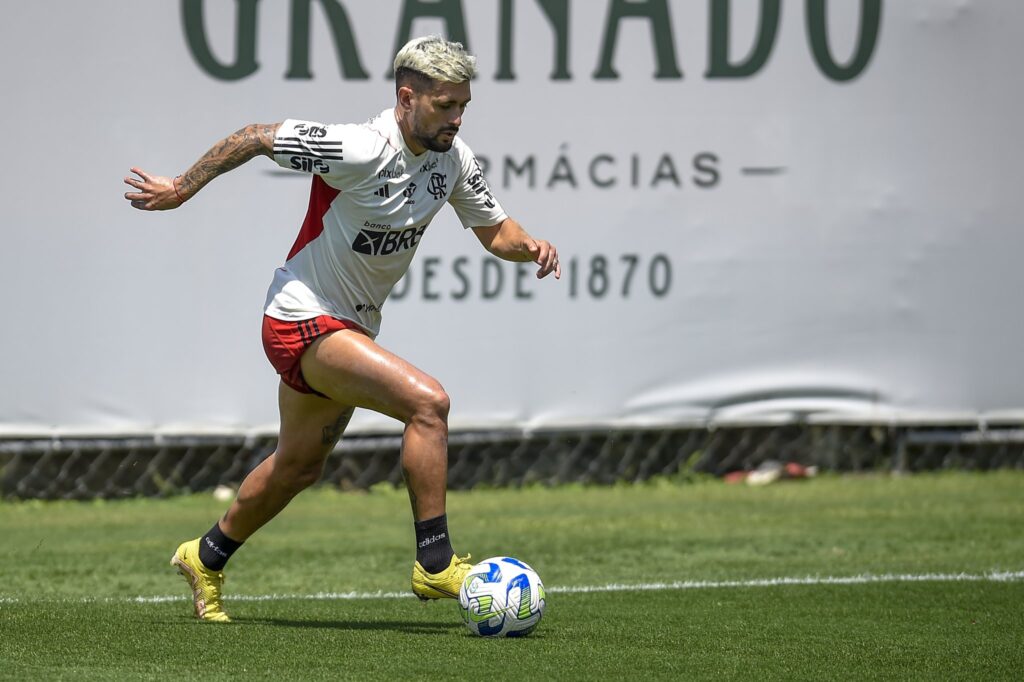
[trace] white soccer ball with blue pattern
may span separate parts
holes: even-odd
[[[473,567],[467,575],[460,589],[459,600],[461,614],[466,625],[473,634],[486,637],[514,637],[527,635],[534,630],[541,619],[545,608],[545,590],[538,574],[527,564],[511,557],[493,557],[480,562]]]

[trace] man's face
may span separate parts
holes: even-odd
[[[436,82],[431,90],[413,95],[412,105],[411,135],[426,149],[437,152],[447,152],[452,146],[456,135],[461,125],[463,114],[471,98],[470,83],[466,81],[459,83]]]

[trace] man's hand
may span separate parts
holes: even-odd
[[[542,278],[553,272],[557,280],[560,279],[561,272],[559,260],[556,248],[546,240],[535,240],[532,238],[527,238],[524,242],[524,246],[533,261],[541,266],[536,275],[538,279]]]
[[[153,176],[138,168],[132,167],[131,172],[139,176],[141,180],[131,177],[125,177],[124,182],[139,191],[136,192],[126,192],[123,197],[130,202],[132,207],[142,210],[167,210],[179,207],[183,202],[183,197],[174,185],[174,179],[161,176]]]
[[[143,179],[125,177],[124,182],[138,190],[124,195],[134,208],[142,210],[166,210],[176,208],[199,191],[214,178],[237,167],[258,155],[264,155],[273,159],[273,143],[280,123],[268,124],[250,124],[240,129],[217,143],[182,175],[172,179],[160,176],[152,176],[140,169],[132,167],[131,171]]]
[[[554,272],[556,279],[560,279],[561,272],[558,254],[556,249],[549,241],[533,239],[513,218],[505,218],[501,223],[490,226],[474,227],[473,231],[484,247],[495,256],[513,262],[536,262],[540,267],[537,274],[538,280]]]

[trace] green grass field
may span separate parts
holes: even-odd
[[[366,494],[342,494],[322,488],[306,493],[240,551],[228,566],[227,607],[236,622],[220,626],[192,621],[184,583],[166,564],[176,544],[207,529],[225,508],[206,494],[174,499],[81,503],[0,502],[0,576],[0,679],[460,679],[936,679],[1019,680],[1024,669],[1024,472],[823,478],[757,489],[715,481],[592,488],[493,490],[449,494],[449,515],[456,548],[480,558],[501,553],[518,556],[535,566],[548,588],[548,611],[535,634],[523,640],[484,640],[468,635],[452,602],[422,604],[406,594],[413,555],[411,523],[404,491],[382,489]],[[796,584],[771,584],[767,579],[808,579]],[[861,578],[845,583],[826,578]]]

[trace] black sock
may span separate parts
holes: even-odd
[[[417,549],[417,560],[428,573],[437,573],[447,568],[454,553],[449,539],[446,514],[431,519],[415,522],[415,526]]]
[[[200,539],[199,556],[200,560],[206,568],[216,571],[222,570],[230,557],[243,543],[233,540],[225,535],[219,527],[219,523],[215,523],[212,528]]]

